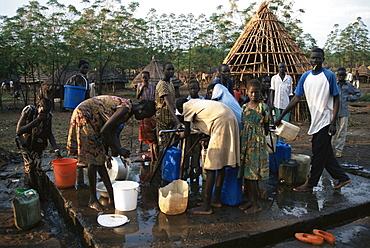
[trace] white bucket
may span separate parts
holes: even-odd
[[[137,206],[138,190],[139,185],[137,182],[131,181],[118,181],[112,185],[113,189],[114,197],[114,201],[115,209],[121,211],[128,211],[135,210]]]

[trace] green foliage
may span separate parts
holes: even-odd
[[[332,65],[338,67],[342,66],[348,68],[354,68],[358,67],[361,63],[370,64],[370,45],[369,32],[366,26],[361,17],[358,17],[356,22],[350,23],[347,27],[342,30],[340,29],[338,24],[334,24],[334,30],[332,30],[328,36],[326,43],[324,47],[327,53],[326,58],[327,62]]]
[[[363,94],[359,99],[359,101],[361,101],[370,102],[370,93],[365,93],[367,94]]]
[[[2,58],[0,62],[0,78],[8,79],[11,75],[25,77],[29,81],[33,80],[34,71],[40,71],[51,77],[56,70],[77,69],[76,65],[81,58],[89,61],[91,68],[101,72],[108,68],[117,68],[121,70],[141,68],[149,63],[153,56],[160,61],[172,61],[175,65],[177,70],[190,73],[202,72],[220,64],[254,14],[258,6],[256,2],[252,2],[244,9],[238,8],[238,0],[229,0],[229,7],[217,6],[214,13],[208,16],[204,15],[183,14],[177,15],[171,13],[159,15],[155,9],[151,9],[145,18],[135,18],[135,11],[140,7],[138,2],[131,2],[125,6],[121,4],[121,0],[100,0],[96,1],[84,0],[86,8],[78,10],[72,5],[67,6],[55,0],[49,0],[44,7],[36,1],[32,1],[17,10],[16,16],[10,17],[0,17],[0,51]],[[284,0],[271,0],[269,6],[289,31],[300,47],[307,52],[317,44],[310,34],[305,34],[300,26],[299,14],[304,14],[303,10],[294,11],[294,1]],[[358,37],[346,45],[363,40],[362,36],[367,34],[361,32],[356,36],[353,31],[349,28],[342,34],[351,37]],[[355,58],[368,59],[368,54],[353,50]],[[364,29],[363,24],[360,19],[354,29]],[[345,60],[349,59],[350,53],[344,58],[339,58],[339,54],[333,53],[334,58]],[[365,43],[359,51],[364,51]],[[97,91],[100,92],[102,85],[100,84]]]

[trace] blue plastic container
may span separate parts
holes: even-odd
[[[180,166],[182,150],[178,148],[174,147],[171,147],[166,153],[162,161],[162,179],[168,182],[171,182],[175,180],[180,179]]]
[[[282,160],[283,159],[289,160],[291,157],[291,146],[288,144],[281,141],[277,141],[276,146],[275,154],[276,158],[276,164],[274,158],[274,154],[269,154],[269,168],[270,172],[277,173],[279,172],[279,167]]]
[[[243,178],[237,178],[238,170],[238,168],[236,168],[226,167],[225,172],[225,177],[221,193],[221,203],[232,206],[234,206],[238,204],[242,201],[242,186]],[[212,192],[212,196],[214,196],[215,189],[215,185]]]
[[[76,86],[68,85],[64,85],[64,107],[67,109],[73,110],[74,109],[85,99],[86,89],[85,87]]]

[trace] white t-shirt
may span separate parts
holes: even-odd
[[[352,73],[348,73],[346,79],[346,81],[352,82],[353,81],[353,77]]]
[[[307,134],[311,135],[314,134],[321,130],[324,127],[330,124],[332,119],[333,114],[334,100],[334,96],[339,95],[339,90],[338,86],[336,82],[336,78],[334,73],[324,68],[320,72],[315,74],[312,70],[306,72],[302,75],[295,91],[295,94],[301,97],[305,94],[308,106],[310,111],[311,117],[311,124]]]
[[[293,95],[293,91],[292,80],[291,76],[290,76],[286,74],[283,80],[281,78],[278,73],[277,75],[274,75],[271,79],[271,89],[275,91],[274,96],[274,107],[281,109],[285,109],[288,105],[290,100],[289,97]]]

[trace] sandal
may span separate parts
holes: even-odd
[[[327,232],[321,231],[323,230],[315,229],[314,228],[313,233],[317,236],[319,236],[323,238],[329,243],[334,244],[336,240],[334,235]]]
[[[351,163],[347,162],[344,163],[340,165],[342,166],[342,167],[353,170],[359,170],[364,168],[363,166],[355,165]]]
[[[303,242],[310,243],[318,245],[320,245],[324,244],[324,238],[319,236],[314,235],[305,233],[295,233],[295,237],[299,240]]]

